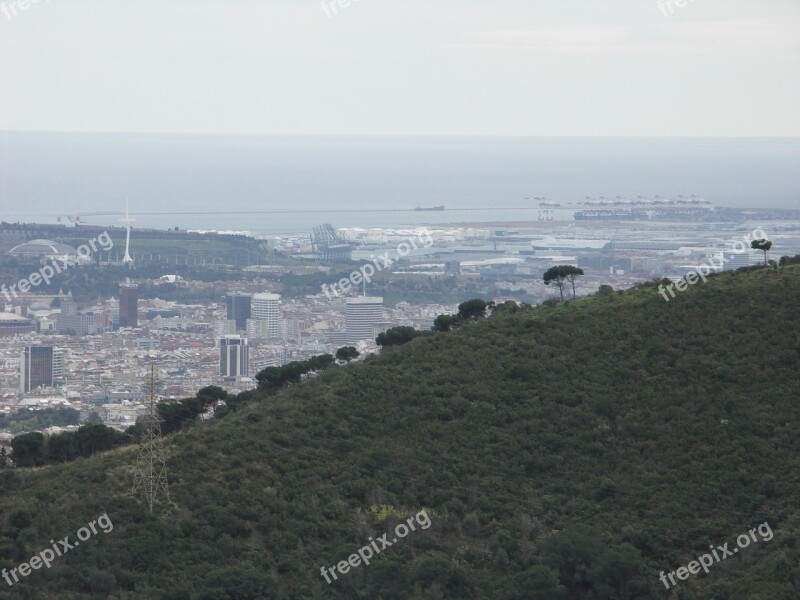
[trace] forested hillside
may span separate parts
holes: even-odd
[[[133,446],[60,466],[0,471],[0,568],[11,569],[105,513],[114,525],[11,586],[0,579],[0,598],[230,600],[277,598],[594,600],[668,598],[687,600],[793,600],[800,597],[800,313],[800,264],[717,275],[665,302],[653,285],[529,309],[509,307],[453,331],[418,337],[359,363],[331,367],[318,376],[273,393],[253,394],[257,399],[217,422],[180,431],[165,438],[172,505],[158,504],[151,515],[142,496],[130,497],[137,455]],[[658,576],[679,567],[767,522],[775,537],[758,541],[667,589]],[[413,531],[329,584],[321,572],[353,554],[424,510],[431,527]]]

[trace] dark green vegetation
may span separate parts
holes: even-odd
[[[181,400],[159,402],[157,409],[161,422],[162,435],[168,434],[188,426],[197,422],[198,417],[211,409],[216,415],[216,402],[229,400],[227,392],[218,386],[208,386],[198,391],[195,397]],[[136,426],[129,428],[127,432],[132,435],[138,440],[140,436],[140,425],[138,421]]]
[[[59,407],[40,410],[23,409],[12,415],[0,414],[0,431],[7,431],[13,434],[39,430],[54,426],[79,425],[80,411],[69,407]]]
[[[382,347],[402,345],[409,342],[415,338],[427,333],[420,331],[408,326],[398,326],[381,333],[376,338],[377,345]]]
[[[359,357],[360,353],[355,347],[351,346],[346,346],[338,349],[335,356],[337,360],[349,362]]]
[[[488,310],[493,310],[497,309],[500,313],[509,306],[517,307],[516,303],[511,302],[502,304],[497,308],[494,302],[489,302],[479,299],[474,299],[463,303],[458,306],[458,313],[454,315],[439,315],[434,321],[432,330],[439,332],[446,332],[485,317]]]
[[[767,266],[767,252],[772,248],[773,242],[766,239],[759,239],[751,241],[751,248],[757,250],[763,251],[764,255],[764,265]]]
[[[13,438],[11,445],[13,452],[13,459],[18,467],[31,467],[68,462],[81,457],[88,457],[100,452],[106,451],[118,446],[130,444],[132,440],[131,436],[119,432],[114,429],[98,423],[88,423],[73,431],[47,436],[37,432],[24,434]]]
[[[529,304],[521,307],[514,302],[506,302],[499,305],[479,299],[473,299],[462,303],[458,307],[458,313],[454,315],[440,315],[436,318],[430,331],[420,331],[408,326],[402,326],[391,328],[377,336],[376,341],[377,345],[382,347],[403,345],[418,337],[431,335],[431,332],[447,332],[487,316],[487,311],[492,311],[493,314],[502,312],[506,310],[519,310],[523,308],[530,308]]]
[[[158,505],[152,517],[142,498],[128,497],[137,456],[133,448],[34,470],[0,471],[0,568],[11,568],[107,511],[115,530],[91,539],[44,571],[35,571],[12,589],[0,584],[0,598],[232,600],[276,598],[629,600],[662,599],[794,600],[800,596],[800,508],[800,377],[800,264],[713,276],[665,304],[653,285],[535,308],[496,307],[491,318],[462,323],[455,330],[422,336],[346,367],[330,366],[304,382],[277,372],[226,418],[205,427],[180,430],[165,441],[173,506]],[[370,566],[359,566],[328,586],[320,573],[381,535],[424,507],[433,524],[388,547]],[[767,521],[775,534],[667,591],[657,577]]]
[[[563,287],[568,281],[572,285],[573,300],[576,296],[575,285],[575,276],[584,275],[584,271],[577,267],[570,265],[558,265],[550,268],[543,274],[543,280],[546,285],[550,285],[550,283],[555,283],[559,289],[561,299],[563,302]]]
[[[258,382],[258,390],[265,393],[273,393],[289,384],[295,384],[300,382],[303,376],[313,372],[320,372],[334,364],[335,359],[332,355],[326,354],[313,357],[305,361],[294,361],[278,367],[269,367],[264,369],[255,376]]]

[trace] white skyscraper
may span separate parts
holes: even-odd
[[[735,270],[742,267],[750,266],[754,264],[758,264],[758,258],[757,254],[746,249],[744,252],[725,252],[723,270]]]
[[[345,320],[346,336],[349,343],[354,343],[361,340],[373,340],[376,336],[376,330],[384,320],[383,309],[383,297],[376,297],[361,296],[346,299],[346,307]]]
[[[267,339],[279,339],[281,334],[280,327],[280,295],[268,293],[258,293],[253,295],[251,306],[251,317],[253,320],[266,321],[259,329],[266,332]]]

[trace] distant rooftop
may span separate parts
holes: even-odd
[[[346,299],[346,304],[370,304],[383,303],[383,297],[371,297],[360,296],[356,297],[351,297]]]
[[[30,323],[30,320],[13,313],[0,312],[0,321],[5,322],[11,322]]]

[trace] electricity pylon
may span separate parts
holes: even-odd
[[[152,513],[159,491],[163,491],[166,501],[170,502],[168,486],[167,472],[164,454],[161,442],[161,433],[160,420],[157,409],[157,388],[158,382],[156,377],[153,363],[151,361],[149,378],[145,386],[148,397],[148,407],[147,414],[140,419],[141,433],[137,463],[137,472],[135,476],[131,494],[135,495],[137,491],[143,488],[147,497],[149,508]]]

